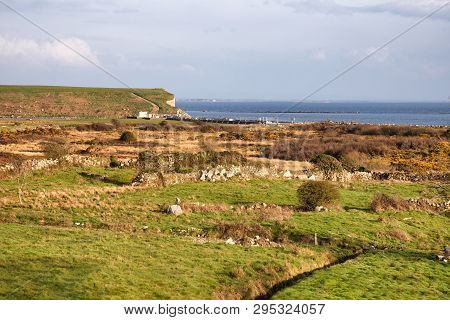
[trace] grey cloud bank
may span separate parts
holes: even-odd
[[[138,87],[164,87],[176,93],[179,97],[289,99],[299,99],[417,20],[446,1],[376,1],[328,0],[310,1],[252,0],[204,1],[200,0],[118,1],[7,1],[3,0],[47,29],[115,74],[130,85]],[[446,9],[317,95],[314,99],[397,100],[446,100],[450,94],[450,40],[450,5]],[[0,5],[0,83],[73,85],[86,86],[120,86],[116,82],[82,61],[4,7]]]

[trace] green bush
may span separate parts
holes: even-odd
[[[110,158],[110,165],[108,165],[112,168],[117,168],[121,167],[121,163],[120,162],[116,157],[112,156]]]
[[[137,137],[136,136],[133,132],[129,131],[124,131],[121,135],[120,137],[120,141],[125,142],[133,142],[137,141]]]
[[[340,197],[339,191],[337,187],[333,184],[327,181],[307,181],[300,186],[297,191],[300,209],[306,211],[310,211],[315,210],[316,207],[321,206],[328,207],[337,205]]]
[[[332,156],[326,154],[322,154],[318,156],[317,156],[313,161],[317,166],[319,170],[323,172],[327,177],[335,173],[341,172],[343,170],[342,165],[337,159]]]

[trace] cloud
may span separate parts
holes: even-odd
[[[362,6],[361,1],[347,0],[274,0],[286,6],[293,8],[296,12],[303,13],[313,12],[327,14],[341,14],[364,13],[387,13],[404,16],[423,17],[450,1],[446,0],[408,0],[386,1],[367,1]],[[450,4],[432,17],[440,19],[450,20]]]
[[[87,65],[87,62],[74,52],[59,42],[54,40],[38,42],[32,39],[18,38],[14,38],[10,39],[0,36],[0,57],[26,59],[35,62],[52,62],[64,65],[77,66]],[[98,63],[98,58],[86,42],[78,38],[66,38],[61,41],[95,63]]]

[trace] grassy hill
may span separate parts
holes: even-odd
[[[53,117],[64,116],[87,117],[109,117],[126,116],[134,114],[138,111],[150,111],[154,113],[174,113],[175,109],[168,104],[167,101],[174,99],[174,95],[162,89],[139,89],[135,90],[118,88],[92,88],[70,87],[36,86],[0,86],[0,116],[20,116],[24,117],[41,116]]]

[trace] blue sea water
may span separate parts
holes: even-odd
[[[273,121],[288,122],[308,122],[321,121],[352,122],[372,124],[399,124],[422,125],[450,125],[450,102],[375,102],[313,102],[303,103],[294,107],[295,102],[281,101],[265,101],[261,102],[253,101],[204,101],[180,100],[177,105],[195,118],[205,118],[214,119],[229,118],[243,120],[257,120],[263,118]]]

